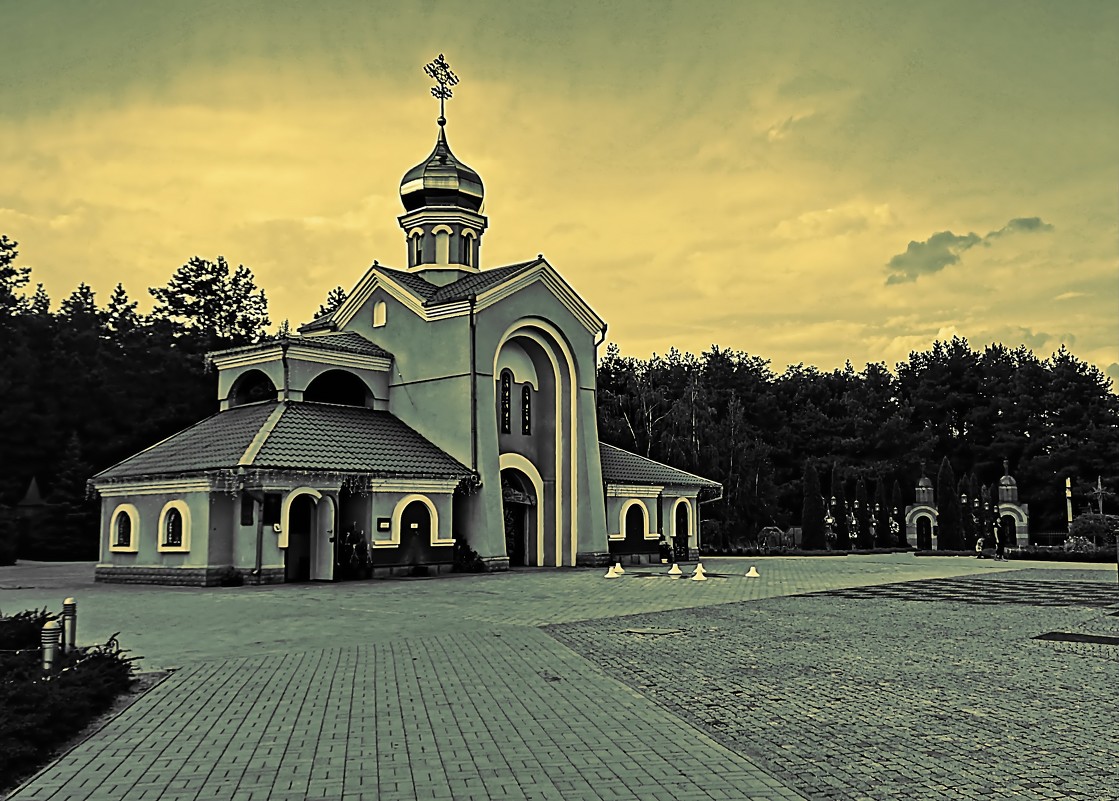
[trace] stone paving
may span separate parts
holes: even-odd
[[[1119,761],[1110,708],[1114,682],[1108,647],[1096,653],[1029,638],[1047,630],[1112,632],[1118,619],[1102,606],[978,605],[959,598],[1016,581],[1017,592],[1041,598],[1060,584],[1105,602],[1116,570],[901,556],[756,560],[763,577],[743,579],[747,561],[708,561],[710,581],[669,580],[656,568],[635,568],[619,581],[603,581],[599,571],[561,570],[403,581],[204,590],[93,585],[90,565],[0,567],[0,610],[55,606],[68,594],[79,599],[79,640],[94,643],[114,633],[150,667],[179,669],[101,730],[12,794],[12,799],[625,799],[1111,798],[1103,778]],[[883,586],[918,588],[939,585],[921,604],[897,597],[841,597],[847,591]]]

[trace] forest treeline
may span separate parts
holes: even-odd
[[[824,497],[842,490],[850,500],[859,492],[891,499],[894,481],[908,504],[923,466],[934,481],[942,459],[947,456],[961,487],[997,482],[1006,458],[1030,509],[1033,530],[1064,528],[1064,478],[1071,475],[1078,489],[1100,476],[1114,487],[1114,457],[1119,451],[1119,401],[1102,372],[1063,349],[1042,360],[1027,349],[992,345],[978,352],[961,338],[913,354],[890,370],[883,363],[825,371],[797,364],[778,375],[764,358],[713,346],[699,356],[675,351],[648,359],[625,357],[611,344],[598,365],[599,432],[601,440],[722,482],[724,498],[704,505],[705,532],[722,540],[749,539],[766,526],[786,527],[800,522],[806,461],[817,472]],[[33,477],[47,500],[67,508],[87,525],[96,507],[85,499],[87,477],[216,411],[216,375],[206,369],[204,353],[270,337],[267,300],[248,268],[196,256],[175,271],[166,285],[149,289],[155,308],[144,315],[121,284],[102,302],[84,282],[56,305],[18,262],[17,244],[4,236],[0,242],[0,505],[13,506],[23,497]],[[346,294],[336,287],[317,313],[339,304]]]

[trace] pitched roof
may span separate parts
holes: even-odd
[[[675,468],[604,443],[600,443],[600,453],[603,479],[608,483],[622,484],[669,485],[693,486],[702,488],[721,489],[720,483]]]
[[[318,335],[288,338],[288,342],[299,345],[319,349],[346,352],[358,354],[391,358],[392,354],[358,333],[349,331]]]
[[[268,349],[284,343],[322,350],[391,358],[392,354],[356,332],[335,332],[313,336],[290,336],[278,337],[255,344],[215,351],[207,354],[208,359]]]
[[[470,474],[469,469],[388,412],[329,404],[275,401],[241,406],[214,415],[93,477],[98,482],[145,476],[176,475],[243,466],[247,468],[288,469],[365,474],[392,477],[457,478]]]
[[[445,286],[441,287],[427,299],[425,305],[432,306],[444,303],[466,300],[472,296],[479,294],[509,279],[528,268],[541,263],[540,258],[530,261],[487,270],[467,275]]]

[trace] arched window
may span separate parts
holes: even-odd
[[[464,232],[461,242],[462,252],[462,264],[467,267],[474,267],[474,256],[473,249],[474,237],[468,232]]]
[[[437,230],[435,234],[436,257],[434,261],[438,264],[449,264],[450,239],[449,230]]]
[[[378,301],[374,304],[373,311],[373,327],[383,327],[386,323],[387,309],[385,301]]]
[[[166,513],[163,530],[163,546],[170,548],[181,548],[183,545],[183,521],[181,512],[177,508],[172,508]]]
[[[410,237],[411,253],[411,262],[412,266],[417,266],[423,263],[423,239],[422,232],[416,232]]]
[[[109,547],[111,551],[133,553],[138,551],[137,537],[139,528],[139,512],[133,504],[122,503],[114,510],[109,529]]]
[[[527,435],[531,434],[531,387],[527,384],[522,387],[521,400],[522,426],[522,434]]]
[[[500,432],[506,434],[511,433],[511,396],[512,374],[507,370],[501,373],[500,384]]]
[[[161,513],[158,528],[158,551],[163,551],[186,552],[190,550],[190,542],[191,520],[190,510],[185,501],[178,499],[167,502]]]
[[[115,546],[119,548],[127,548],[131,546],[132,530],[132,525],[131,516],[127,514],[121,514],[117,516],[115,536]]]

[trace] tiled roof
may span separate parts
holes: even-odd
[[[243,406],[221,412],[98,474],[94,480],[104,481],[143,476],[166,476],[237,467],[243,455],[262,429],[269,425],[271,430],[263,432],[263,443],[245,468],[261,468],[315,470],[395,477],[456,478],[468,475],[470,470],[388,412],[355,407],[303,402],[269,402]]]
[[[390,358],[392,354],[356,332],[339,332],[312,336],[288,338],[288,342],[294,344],[314,348]]]
[[[206,355],[211,359],[218,357],[270,349],[284,343],[304,346],[315,349],[391,358],[393,355],[356,332],[338,332],[308,337],[300,336],[278,337],[254,344],[212,352]]]
[[[440,288],[435,285],[431,284],[415,273],[377,265],[376,269],[400,284],[425,301]]]
[[[505,266],[467,275],[445,286],[441,287],[427,299],[425,305],[432,306],[444,303],[466,300],[472,295],[479,294],[505,281],[526,269],[540,263],[540,258],[531,261]]]
[[[442,477],[463,477],[471,471],[390,413],[355,407],[302,402],[289,404],[252,463],[254,467],[292,468],[405,476]]]
[[[333,325],[334,312],[331,312],[315,318],[310,322],[299,326],[298,332],[310,332],[320,330],[329,330]]]
[[[604,482],[616,484],[677,485],[716,489],[721,489],[721,484],[600,442],[601,465]]]
[[[221,412],[203,420],[159,443],[99,473],[94,480],[119,478],[129,476],[195,472],[211,469],[236,466],[242,455],[277,404],[273,402],[246,405]]]

